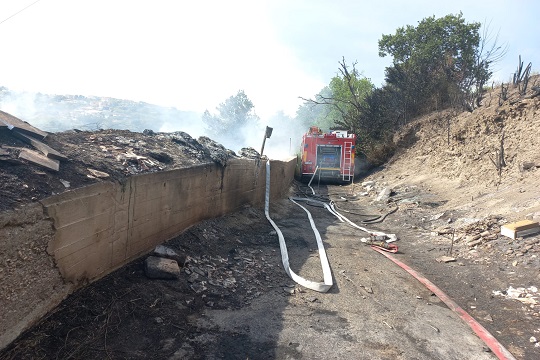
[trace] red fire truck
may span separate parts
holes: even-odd
[[[315,173],[315,178],[343,182],[349,182],[353,180],[354,176],[354,154],[356,135],[340,130],[323,133],[321,129],[315,126],[311,126],[308,133],[303,135],[301,148],[300,174],[303,181],[311,179]]]

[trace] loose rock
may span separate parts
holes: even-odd
[[[145,273],[148,278],[157,279],[178,279],[180,274],[180,269],[177,262],[174,260],[168,259],[152,256],[151,256],[146,259],[145,264]]]

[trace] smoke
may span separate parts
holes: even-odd
[[[215,140],[227,148],[232,150],[238,153],[242,148],[251,147],[260,153],[262,149],[263,140],[265,143],[263,154],[273,159],[285,159],[291,156],[295,156],[298,149],[299,149],[302,135],[307,130],[300,127],[295,119],[279,111],[272,116],[248,123],[240,127],[233,129],[233,133],[228,136],[221,136]],[[264,140],[267,126],[271,127],[273,130],[270,138]],[[212,138],[203,126],[202,129],[204,135]],[[189,132],[183,129],[175,129],[184,131]]]
[[[23,93],[19,92],[11,92],[3,86],[0,90],[0,108],[1,110],[21,119],[36,119],[36,94],[27,92]],[[50,131],[43,128],[48,124],[44,123],[40,124],[35,123],[33,125],[46,131]]]
[[[267,120],[266,125],[272,127],[273,130],[271,138],[266,141],[264,153],[274,159],[281,159],[296,155],[300,148],[302,136],[307,130],[300,121],[287,115],[283,111],[279,111],[272,116]],[[263,131],[259,136],[261,143],[265,132]]]
[[[294,118],[287,115],[282,111],[279,111],[267,118],[263,118],[249,122],[242,126],[236,127],[225,135],[217,136],[212,135],[207,126],[202,120],[202,116],[199,116],[186,123],[172,122],[165,122],[159,130],[164,132],[183,131],[195,138],[202,136],[206,136],[218,142],[227,148],[237,153],[243,148],[252,148],[260,153],[265,135],[267,126],[271,127],[273,130],[270,138],[266,139],[263,154],[273,159],[285,159],[291,156],[295,156],[300,146],[302,135],[307,131],[301,123]]]
[[[88,130],[109,129],[123,129],[138,132],[148,129],[158,132],[166,132],[183,131],[195,138],[202,136],[210,137],[200,113],[180,110],[170,107],[163,107],[146,103],[111,98],[91,97],[76,95],[53,95],[25,92],[15,92],[0,86],[0,109],[17,117],[44,131],[51,132],[58,132],[74,129]],[[281,110],[267,118],[252,122],[234,130],[234,137],[224,137],[213,140],[238,153],[242,148],[251,147],[260,153],[265,134],[266,125],[273,128],[271,137],[266,139],[263,154],[273,159],[283,159],[296,155],[299,149],[302,135],[307,131],[300,121],[286,114]]]
[[[13,115],[25,121],[42,130],[50,132],[59,132],[74,129],[87,130],[110,129],[120,129],[141,132],[146,129],[150,129],[154,131],[170,131],[169,129],[186,127],[190,132],[198,129],[190,125],[199,123],[200,114],[188,111],[183,111],[170,107],[164,107],[143,102],[102,97],[74,95],[52,95],[37,93],[11,91],[5,88],[0,88],[0,109]]]
[[[205,135],[205,130],[202,121],[202,114],[193,112],[186,112],[185,116],[181,118],[172,118],[165,114],[161,114],[162,124],[157,130],[159,132],[169,132],[182,131],[187,133],[195,138]]]

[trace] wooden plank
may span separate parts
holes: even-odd
[[[14,130],[13,133],[16,137],[31,145],[35,148],[43,153],[46,157],[59,160],[68,160],[68,158],[64,155],[49,146],[38,140],[30,136],[26,135],[22,133],[17,130]]]
[[[5,125],[11,130],[15,129],[39,139],[42,140],[47,136],[47,133],[13,116],[0,110],[0,126]]]
[[[24,149],[20,151],[19,157],[35,164],[55,171],[59,171],[60,162],[58,160],[49,158],[37,152],[28,149]]]
[[[517,222],[505,225],[501,227],[501,235],[509,237],[516,240],[517,237],[524,236],[540,232],[540,227],[539,223],[529,220],[523,220]]]

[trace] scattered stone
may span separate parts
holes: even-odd
[[[294,295],[295,293],[295,288],[292,288],[286,287],[282,289],[284,290],[283,291],[288,294],[290,295]]]
[[[200,275],[196,273],[191,273],[187,280],[190,283],[194,283],[200,280]],[[213,285],[214,285],[213,283],[209,281],[210,284]]]
[[[375,200],[378,201],[388,201],[388,200],[392,194],[392,189],[387,187],[388,188],[384,188],[379,194]]]
[[[224,146],[209,138],[204,136],[200,136],[198,140],[200,144],[208,154],[211,160],[218,164],[225,167],[229,159],[237,156],[234,152],[230,150],[225,148]]]
[[[364,181],[366,182],[362,182],[361,185],[363,187],[372,187],[376,184],[375,183],[374,181]]]
[[[479,234],[472,236],[467,236],[466,239],[467,242],[476,240],[481,238],[481,235]]]
[[[192,272],[193,272],[205,277],[206,276],[207,276],[206,272],[195,266],[191,266],[190,268]]]
[[[99,178],[108,178],[109,176],[110,175],[104,172],[89,168],[86,169],[91,173],[92,176]]]
[[[508,299],[514,299],[528,305],[534,305],[538,304],[538,288],[534,286],[531,286],[527,288],[522,287],[514,288],[511,285],[507,290],[499,291],[499,290],[491,292],[496,296],[502,296]]]
[[[236,286],[236,279],[233,277],[231,277],[224,280],[223,281],[223,286],[226,288],[232,288]]]
[[[177,261],[180,266],[184,265],[186,261],[186,257],[183,255],[178,254],[177,252],[170,248],[166,246],[162,245],[157,245],[152,254],[159,257],[171,259]]]
[[[439,219],[445,215],[445,212],[441,212],[443,213],[436,214],[430,217],[431,222],[432,221],[435,221]]]
[[[437,229],[436,234],[437,232],[437,235],[453,234],[456,231],[451,227],[446,227],[448,226]]]
[[[59,180],[65,188],[69,188],[70,186],[70,182],[62,179],[59,179]]]
[[[260,155],[254,148],[250,147],[244,147],[239,151],[239,155],[246,158],[253,159],[257,159],[261,156]]]
[[[483,240],[481,239],[477,239],[479,240],[475,240],[468,243],[466,244],[470,247],[473,247],[478,245],[482,243]]]
[[[195,293],[199,294],[204,291],[208,289],[207,288],[204,283],[205,282],[196,282],[198,283],[193,283],[190,287]]]
[[[456,261],[456,258],[448,256],[441,256],[436,259],[436,261],[445,263],[454,262]]]
[[[154,254],[158,256],[165,257],[174,257],[177,255],[175,251],[172,249],[163,245],[157,245],[154,250]]]
[[[180,274],[180,269],[177,262],[175,260],[167,259],[153,256],[149,256],[145,261],[145,272],[147,277],[153,279],[178,279]]]

